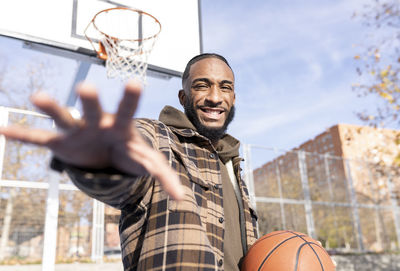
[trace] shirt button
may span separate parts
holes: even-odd
[[[225,222],[224,221],[224,218],[222,217],[220,217],[218,221],[221,223]]]
[[[215,158],[215,154],[213,153],[212,153],[208,156],[213,159]]]
[[[221,258],[218,262],[218,266],[221,267],[223,265],[223,261]]]

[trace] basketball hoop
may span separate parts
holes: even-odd
[[[96,52],[99,58],[106,61],[107,77],[112,78],[119,77],[122,81],[130,78],[138,78],[145,82],[148,63],[148,58],[153,48],[161,29],[161,23],[153,16],[140,10],[129,8],[117,7],[99,11],[93,18],[85,30],[85,35]]]

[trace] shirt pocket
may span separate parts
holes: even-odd
[[[184,198],[179,202],[169,198],[168,203],[168,209],[172,214],[185,212],[185,220],[189,221],[189,220],[196,224],[202,224],[204,227],[207,223],[208,206],[207,205],[209,193],[209,184],[203,179],[202,175],[194,162],[192,161],[185,155],[183,150],[176,149],[176,146],[172,145],[173,157],[176,170],[180,176],[180,180],[184,190]]]
[[[207,208],[207,198],[205,192],[205,188],[185,177],[183,181],[181,177],[181,181],[184,191],[184,196],[182,200],[178,201],[174,200],[170,198],[168,202],[168,207],[169,211],[176,212],[189,212],[196,213],[201,215]]]

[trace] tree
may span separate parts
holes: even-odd
[[[385,126],[400,127],[400,40],[400,1],[396,0],[373,0],[371,4],[364,7],[360,14],[355,13],[355,16],[361,18],[363,24],[371,30],[367,39],[367,44],[359,55],[354,56],[358,63],[357,71],[360,76],[361,82],[353,85],[353,89],[361,96],[373,95],[378,98],[378,103],[375,111],[365,111],[358,114],[361,120],[375,127],[380,126]]]

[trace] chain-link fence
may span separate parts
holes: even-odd
[[[322,242],[327,249],[338,251],[363,252],[399,251],[400,229],[400,210],[399,206],[400,176],[398,168],[386,167],[361,161],[349,160],[327,154],[318,154],[301,151],[281,151],[270,148],[244,145],[243,150],[245,161],[245,176],[253,203],[256,207],[259,217],[259,230],[261,235],[275,230],[288,229],[306,233]],[[64,174],[53,173],[49,168],[50,153],[45,149],[0,138],[0,264],[42,263],[42,270],[53,270],[54,263],[85,262],[101,262],[106,259],[121,261],[118,230],[119,211],[107,206],[88,197],[77,189]],[[45,116],[31,112],[0,107],[0,125],[14,124],[25,125],[34,128],[54,129],[52,121]]]
[[[259,146],[245,145],[243,149],[245,160],[245,179],[248,184],[252,201],[256,207],[259,217],[259,230],[261,235],[277,230],[293,230],[305,233],[321,241],[328,250],[354,252],[368,252],[399,251],[400,232],[399,185],[399,168],[388,167],[363,161],[349,160],[327,154],[319,154],[302,151],[283,151]]]
[[[0,264],[25,264],[42,263],[42,270],[52,270],[55,261],[59,263],[80,262],[101,262],[105,260],[121,260],[118,230],[119,211],[107,206],[90,198],[80,191],[73,185],[65,174],[59,174],[49,169],[50,153],[46,149],[13,141],[0,137]],[[29,111],[0,107],[0,125],[10,125],[15,124],[36,128],[54,130],[53,122],[46,116]]]

